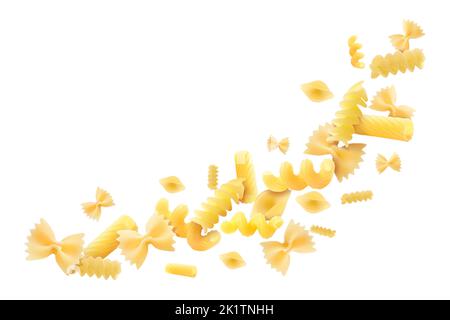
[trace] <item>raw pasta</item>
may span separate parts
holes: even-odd
[[[118,237],[119,237],[118,231],[125,230],[130,230],[137,231],[137,226],[133,219],[127,215],[123,215],[118,219],[110,226],[105,230],[96,238],[84,249],[84,255],[89,257],[98,257],[105,258],[116,249],[119,245]]]
[[[267,145],[269,152],[274,150],[278,148],[283,154],[286,154],[288,150],[290,145],[289,140],[289,138],[283,138],[282,140],[278,141],[275,137],[271,136],[270,136],[267,142]]]
[[[376,161],[376,166],[377,170],[380,174],[385,171],[388,167],[396,171],[400,171],[401,169],[401,162],[400,158],[398,154],[394,153],[389,160],[384,156],[380,154],[378,154]]]
[[[284,275],[287,273],[290,263],[290,252],[303,253],[310,253],[315,251],[314,244],[312,237],[307,230],[301,226],[291,221],[286,229],[283,243],[274,241],[265,242],[261,243],[266,260],[270,266]]]
[[[418,49],[412,50],[407,50],[403,52],[398,51],[393,54],[388,54],[385,56],[377,55],[372,61],[370,67],[372,72],[371,77],[376,78],[381,75],[381,76],[386,77],[390,74],[397,74],[397,72],[405,73],[408,69],[411,73],[417,68],[422,69],[424,64],[425,58],[422,50]]]
[[[160,199],[157,204],[155,210],[156,213],[163,216],[167,220],[168,220],[170,224],[173,228],[173,230],[177,236],[182,238],[186,238],[187,234],[187,225],[185,219],[188,214],[188,207],[185,205],[180,205],[176,207],[172,212],[169,208],[169,203],[167,199]]]
[[[311,232],[316,234],[331,238],[335,237],[336,231],[331,229],[322,227],[316,225],[312,225],[310,229]]]
[[[252,203],[255,199],[258,193],[256,181],[256,177],[255,170],[253,165],[252,158],[250,153],[246,151],[240,151],[235,154],[235,166],[237,177],[238,178],[243,180],[244,192],[240,198],[241,202],[246,203]]]
[[[395,34],[390,36],[391,43],[396,49],[402,52],[408,50],[410,46],[409,41],[411,39],[416,39],[422,37],[424,33],[420,26],[414,22],[406,19],[403,23],[403,28],[404,34]]]
[[[165,268],[165,271],[170,274],[183,276],[190,277],[195,277],[197,274],[197,267],[192,265],[178,264],[167,264]]]
[[[312,82],[306,83],[301,86],[301,88],[304,93],[311,101],[316,102],[320,102],[333,98],[333,94],[332,93],[328,87],[323,81],[318,80]]]
[[[313,191],[297,197],[296,200],[303,208],[305,210],[310,213],[317,213],[329,208],[331,206],[328,202],[320,193],[316,191]]]
[[[194,222],[202,226],[205,230],[213,227],[219,220],[219,216],[226,216],[227,212],[232,209],[232,199],[237,204],[244,194],[244,185],[241,179],[234,179],[224,184],[217,190],[215,190],[213,197],[209,197],[206,201],[202,203],[202,209],[195,211],[196,216],[193,219]]]
[[[228,221],[223,222],[221,226],[221,230],[225,233],[230,234],[235,232],[235,231],[239,230],[242,235],[246,236],[250,236],[254,234],[257,229],[262,238],[266,239],[271,237],[283,224],[283,220],[278,216],[273,217],[267,221],[262,213],[257,213],[253,215],[249,221],[247,219],[244,213],[238,212]]]
[[[95,220],[99,220],[99,219],[101,215],[101,208],[104,207],[109,207],[114,206],[114,203],[112,198],[110,194],[106,191],[100,188],[97,188],[96,193],[96,202],[87,202],[82,204],[83,211],[84,211],[87,216]]]
[[[243,267],[247,264],[239,253],[234,251],[235,252],[230,252],[220,255],[220,258],[224,265],[230,269],[235,269]]]
[[[209,231],[206,235],[202,235],[202,226],[194,222],[190,222],[187,226],[187,241],[190,247],[195,250],[200,251],[204,251],[208,250],[218,244],[221,238],[221,234],[217,231]]]
[[[270,219],[273,217],[282,215],[285,209],[288,200],[289,200],[290,193],[289,189],[283,192],[274,192],[267,190],[258,195],[258,196],[254,203],[251,215],[253,216],[256,214],[260,213],[264,215],[266,219]]]
[[[95,275],[98,279],[102,277],[106,279],[110,278],[115,279],[117,278],[121,271],[121,266],[120,262],[116,261],[112,261],[107,259],[103,259],[99,257],[96,258],[92,257],[83,257],[80,261],[78,268],[79,274],[82,276],[87,275],[91,277]]]
[[[28,257],[27,255],[27,260],[34,260],[43,259],[53,254],[58,265],[64,273],[68,274],[71,268],[77,264],[80,258],[84,241],[83,240],[84,234],[77,234],[66,237],[61,241],[57,241],[53,232],[49,224],[44,219],[40,219],[40,223],[36,224],[34,229],[32,229],[28,238],[27,247]]]
[[[396,106],[396,95],[395,86],[390,86],[392,87],[387,87],[379,91],[375,96],[372,101],[370,108],[379,111],[388,111],[390,117],[408,118],[411,119],[415,110],[413,108],[406,106]]]
[[[359,51],[362,47],[362,45],[361,44],[356,42],[357,40],[357,36],[353,35],[348,40],[349,53],[351,58],[351,63],[353,67],[362,69],[365,65],[364,63],[360,61],[364,56],[364,54]]]
[[[315,189],[321,189],[327,186],[331,181],[334,175],[335,167],[334,162],[330,159],[324,159],[321,163],[319,172],[315,172],[313,164],[311,160],[307,159],[302,161],[301,166],[300,174],[308,186]]]
[[[412,138],[414,131],[414,127],[413,123],[411,119],[394,117],[388,117],[380,116],[368,115],[362,117],[360,123],[354,127],[357,134],[390,139],[404,141],[408,141]]]
[[[210,165],[208,171],[208,188],[211,190],[215,190],[217,189],[218,181],[218,167],[215,165]]]
[[[151,245],[158,249],[168,251],[174,251],[173,243],[175,242],[174,237],[175,235],[170,226],[168,221],[164,219],[164,217],[158,214],[154,214],[148,221],[146,227],[146,235],[140,235],[137,231],[125,230],[118,231],[119,237],[118,239],[119,243],[119,247],[126,259],[130,261],[130,263],[136,265],[137,269],[141,267],[147,256],[148,250],[148,246]]]
[[[356,202],[358,202],[370,200],[372,199],[373,195],[372,191],[362,191],[360,192],[347,193],[343,195],[342,194],[341,200],[342,204],[348,204]]]
[[[170,176],[165,178],[160,179],[160,183],[167,192],[172,193],[177,193],[182,191],[186,188],[185,187],[178,177],[174,176]]]

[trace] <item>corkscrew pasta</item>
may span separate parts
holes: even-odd
[[[378,154],[376,161],[376,166],[377,170],[380,174],[390,167],[392,169],[396,171],[400,171],[401,169],[401,162],[400,158],[398,154],[394,153],[389,160],[384,156],[380,154]]]
[[[190,277],[194,278],[197,274],[197,267],[192,265],[179,264],[175,264],[171,263],[166,265],[165,270],[168,274],[178,275],[183,276]]]
[[[313,191],[297,197],[296,200],[303,208],[306,211],[310,213],[318,213],[329,208],[330,206],[329,202],[318,192],[317,191]]]
[[[92,257],[83,257],[80,261],[78,268],[79,274],[82,276],[89,275],[87,276],[91,277],[95,275],[98,278],[102,278],[107,279],[111,278],[115,280],[121,272],[121,266],[120,262],[116,261],[112,261],[107,259],[103,259],[99,257],[96,258]]]
[[[422,29],[418,24],[414,22],[406,19],[403,23],[403,28],[404,34],[395,34],[390,36],[391,43],[396,49],[402,52],[409,50],[410,46],[410,39],[417,39],[425,35]]]
[[[335,237],[336,231],[331,229],[315,225],[312,225],[310,229],[311,232],[319,235],[331,238]]]
[[[362,47],[361,43],[357,43],[357,36],[353,35],[348,40],[349,53],[351,58],[351,63],[353,67],[362,69],[365,65],[364,63],[360,61],[364,56],[364,54],[363,53],[359,51]]]
[[[415,49],[413,50],[407,50],[403,52],[398,51],[393,54],[388,54],[384,56],[378,55],[372,60],[370,67],[372,72],[371,77],[376,78],[381,75],[381,76],[386,77],[390,74],[396,75],[399,72],[404,73],[407,71],[413,72],[417,68],[422,69],[424,65],[425,57],[421,49]]]
[[[124,230],[128,230],[137,231],[137,225],[131,217],[124,215],[119,218],[88,245],[84,250],[84,255],[90,257],[96,257],[105,258],[115,250],[119,245],[118,237],[119,237],[118,231]]]
[[[215,165],[210,165],[208,171],[208,188],[211,190],[215,190],[217,189],[218,181],[218,167]]]
[[[228,221],[223,222],[221,226],[221,230],[225,233],[229,234],[233,233],[238,230],[244,236],[251,236],[258,230],[261,237],[266,239],[271,237],[283,224],[283,220],[278,216],[273,217],[267,221],[262,213],[258,213],[253,215],[248,221],[244,213],[238,212]]]
[[[240,151],[235,154],[235,165],[237,177],[238,178],[243,180],[244,192],[240,199],[244,203],[252,203],[255,199],[258,193],[256,181],[256,176],[251,155],[248,151]]]
[[[55,255],[55,261],[64,273],[68,274],[71,268],[78,263],[82,252],[84,234],[77,234],[66,237],[61,241],[57,241],[50,225],[44,220],[44,219],[40,219],[40,223],[36,224],[34,229],[32,229],[28,238],[27,247],[27,254],[28,252],[27,260],[34,260],[43,259],[51,255]]]
[[[175,176],[171,176],[164,178],[160,179],[160,183],[163,187],[168,193],[177,193],[182,191],[186,188],[185,187],[179,178]]]
[[[246,263],[242,257],[238,252],[232,251],[234,252],[230,252],[220,255],[221,260],[227,268],[232,269],[237,269],[245,266],[247,264]]]
[[[95,220],[99,220],[99,219],[101,215],[101,208],[104,207],[109,207],[114,206],[114,203],[112,198],[110,194],[106,191],[100,188],[97,188],[96,193],[96,202],[87,202],[82,204],[82,207],[85,214],[89,217]]]
[[[372,191],[359,191],[361,192],[357,192],[347,193],[342,195],[341,200],[342,204],[348,204],[356,202],[366,201],[372,199],[373,195]]]
[[[282,140],[278,141],[275,137],[271,136],[270,136],[267,142],[267,145],[269,152],[274,150],[278,148],[283,154],[286,154],[288,150],[290,145],[289,140],[289,138],[283,138]]]
[[[182,238],[186,238],[187,234],[187,223],[184,221],[188,214],[188,207],[185,205],[180,205],[176,207],[173,211],[170,211],[169,204],[168,200],[163,198],[159,200],[154,211],[158,214],[164,217],[169,222],[173,229],[173,230],[177,236]]]
[[[333,98],[333,94],[332,93],[328,87],[323,81],[317,80],[318,81],[313,81],[302,85],[301,88],[304,93],[311,101],[316,102],[320,102]]]
[[[379,91],[375,96],[372,101],[370,108],[379,111],[388,111],[390,117],[408,118],[408,119],[412,118],[413,114],[415,110],[413,108],[406,106],[396,106],[396,92],[394,86],[390,86]]]

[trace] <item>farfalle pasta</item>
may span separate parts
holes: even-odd
[[[361,60],[364,56],[364,55],[360,50],[363,46],[359,43],[357,43],[357,36],[353,35],[348,40],[349,53],[351,58],[351,63],[353,67],[362,69],[365,65]]]
[[[317,191],[313,191],[305,194],[301,195],[296,198],[296,201],[301,205],[304,210],[310,213],[318,213],[329,208],[330,206],[329,202],[318,192]]]
[[[180,264],[176,264],[172,263],[171,264],[167,264],[165,268],[165,271],[170,274],[183,276],[190,277],[195,277],[197,274],[197,267],[193,265]]]
[[[160,183],[165,190],[169,193],[177,193],[183,191],[185,188],[184,184],[181,181],[178,177],[174,176],[171,176],[160,179]]]
[[[155,209],[155,213],[160,215],[164,217],[169,222],[173,229],[173,230],[177,236],[182,238],[186,238],[187,234],[187,224],[185,221],[185,219],[189,213],[187,205],[180,205],[176,207],[173,211],[170,211],[169,204],[168,200],[163,198],[159,200],[157,204]]]
[[[341,198],[341,203],[344,204],[348,204],[356,202],[366,201],[372,199],[373,195],[372,191],[358,191],[360,192],[355,192],[343,194]]]
[[[242,257],[238,252],[234,251],[230,252],[220,255],[221,260],[227,268],[232,269],[236,269],[244,267],[246,263]]]
[[[323,81],[317,80],[318,81],[313,81],[302,85],[301,88],[304,93],[311,101],[316,102],[320,102],[333,98],[333,94],[332,93],[328,87]]]
[[[394,86],[390,86],[383,89],[378,92],[373,99],[370,108],[379,111],[388,111],[390,117],[408,118],[408,119],[412,118],[413,114],[415,110],[413,108],[406,106],[396,106],[396,92]]]
[[[384,56],[378,55],[372,60],[370,67],[372,72],[371,77],[376,78],[379,76],[387,77],[390,74],[396,75],[399,72],[404,73],[407,71],[413,72],[417,68],[422,69],[424,65],[425,57],[422,50],[418,49],[412,50],[407,50],[403,52],[398,51],[393,54],[388,54]]]
[[[260,213],[264,215],[266,219],[270,219],[276,216],[280,216],[283,214],[291,192],[287,190],[283,192],[275,192],[267,190],[258,195],[253,206],[251,216]]]
[[[315,225],[312,225],[310,229],[311,232],[319,235],[331,238],[335,237],[336,233],[336,231],[331,229]]]
[[[221,226],[221,230],[225,233],[230,234],[236,232],[238,229],[242,235],[247,237],[253,235],[257,230],[261,237],[266,239],[272,237],[276,230],[280,228],[283,224],[283,220],[279,216],[275,216],[268,220],[264,216],[262,213],[255,213],[248,221],[244,213],[238,212],[228,221],[223,222]]]
[[[137,231],[137,226],[133,219],[126,215],[124,215],[119,218],[113,223],[97,237],[84,249],[84,255],[90,257],[96,257],[105,258],[115,250],[116,250],[119,245],[118,237],[119,237],[118,231],[124,230],[128,230]]]
[[[111,278],[116,280],[121,271],[121,266],[120,262],[116,261],[112,261],[108,259],[104,259],[99,257],[96,258],[92,257],[85,257],[80,260],[78,268],[77,268],[80,275],[83,276],[87,275],[91,277],[95,275],[98,278],[102,278],[107,279]]]
[[[210,165],[208,169],[208,188],[211,190],[216,190],[218,185],[218,167],[215,165]]]
[[[394,153],[389,160],[384,156],[380,154],[378,154],[376,161],[376,166],[377,170],[380,174],[386,170],[388,168],[390,168],[396,171],[400,171],[401,169],[401,162],[400,158],[398,154]]]
[[[124,230],[118,231],[119,237],[118,239],[119,243],[119,247],[122,251],[122,255],[132,264],[136,265],[137,268],[140,268],[146,259],[148,251],[148,246],[151,245],[159,250],[170,251],[174,251],[173,243],[175,242],[174,237],[175,235],[168,221],[164,219],[164,217],[158,214],[154,214],[148,221],[146,227],[146,232],[144,235],[140,235],[137,231],[129,230]]]
[[[32,229],[28,238],[27,247],[27,254],[28,252],[27,260],[34,260],[43,259],[53,254],[58,265],[64,273],[69,274],[71,269],[78,263],[82,252],[84,234],[81,233],[69,236],[60,241],[57,241],[53,232],[49,224],[44,219],[40,219],[40,223],[36,224],[34,229]]]
[[[314,244],[312,237],[305,228],[291,221],[286,229],[284,237],[284,242],[270,241],[261,243],[266,260],[269,265],[277,271],[281,272],[284,276],[287,272],[290,264],[290,252],[303,253],[310,253],[315,251]]]
[[[396,49],[402,52],[410,49],[410,39],[417,39],[425,35],[422,29],[418,24],[414,22],[406,19],[403,23],[403,28],[404,34],[395,34],[390,36],[391,43]]]
[[[256,176],[251,155],[248,151],[240,151],[235,154],[235,166],[237,178],[242,179],[244,188],[244,192],[240,199],[244,203],[252,203],[255,199],[258,193],[256,181]]]
[[[99,220],[99,219],[101,215],[101,208],[104,207],[109,207],[114,206],[114,203],[112,198],[110,194],[106,191],[100,188],[97,188],[96,193],[96,201],[94,202],[87,202],[82,204],[82,207],[85,214],[89,217],[95,220]]]
[[[267,145],[269,152],[275,150],[275,149],[279,149],[283,154],[286,154],[288,150],[290,145],[289,138],[284,138],[279,141],[275,138],[275,137],[271,136],[268,138]]]

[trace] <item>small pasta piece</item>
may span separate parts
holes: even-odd
[[[384,156],[380,154],[378,154],[376,161],[376,166],[377,170],[380,174],[390,167],[392,169],[396,171],[400,171],[401,169],[401,162],[400,158],[398,154],[394,153],[389,160]]]
[[[170,274],[183,276],[190,277],[196,277],[197,273],[197,267],[193,265],[177,264],[170,263],[172,264],[167,264],[165,268],[165,271]]]
[[[361,44],[356,42],[357,40],[357,36],[353,35],[348,40],[349,52],[351,59],[351,63],[353,67],[362,69],[365,65],[364,63],[360,61],[364,56],[364,54],[359,51],[362,47],[362,45]]]
[[[116,261],[112,261],[107,259],[103,259],[99,257],[96,258],[92,257],[85,257],[80,260],[79,268],[78,266],[79,274],[82,276],[89,275],[87,276],[91,277],[95,275],[98,279],[102,277],[105,279],[111,278],[115,280],[121,272],[121,266],[120,262]]]
[[[187,205],[180,205],[176,207],[172,212],[169,208],[169,203],[167,199],[160,199],[157,204],[155,210],[156,213],[163,216],[167,220],[168,220],[170,224],[173,228],[173,230],[177,236],[182,238],[186,238],[187,234],[187,225],[185,221],[189,211]]]
[[[396,106],[396,92],[394,86],[390,86],[383,89],[378,92],[373,99],[370,108],[379,111],[389,111],[389,116],[392,117],[407,118],[411,119],[413,115],[415,110],[413,108],[406,106]]]
[[[327,159],[323,160],[320,166],[320,170],[317,174],[314,170],[314,167],[312,161],[308,159],[302,160],[300,173],[302,177],[306,184],[312,188],[317,189],[321,189],[327,186],[331,181],[334,175],[335,167],[334,163],[331,159]]]
[[[288,150],[290,145],[289,140],[289,138],[283,138],[282,140],[278,141],[275,137],[271,136],[270,136],[267,142],[267,145],[269,152],[274,150],[278,148],[283,154],[286,154]]]
[[[233,216],[231,220],[223,222],[221,226],[221,230],[225,233],[229,234],[233,233],[238,230],[244,236],[251,236],[258,230],[259,234],[264,238],[270,238],[275,232],[278,229],[282,226],[283,220],[278,216],[272,217],[268,222],[262,213],[258,213],[253,215],[250,220],[247,220],[244,213],[238,212]]]
[[[267,172],[263,173],[263,181],[267,189],[274,192],[282,192],[288,190],[288,189],[287,185],[282,182],[281,178],[275,176],[271,173],[270,172]]]
[[[297,190],[295,191],[303,190],[307,185],[300,171],[298,175],[294,174],[293,168],[291,164],[288,162],[283,162],[280,168],[280,176],[281,182],[287,186],[289,190]]]
[[[425,57],[422,50],[418,49],[414,49],[412,50],[407,50],[403,52],[398,51],[393,54],[388,54],[384,56],[378,55],[372,60],[370,67],[372,72],[371,77],[376,78],[380,76],[386,77],[391,74],[395,75],[399,72],[404,73],[407,71],[413,72],[417,68],[422,69],[424,65]]]
[[[116,250],[119,245],[118,237],[119,237],[118,231],[125,230],[130,230],[137,231],[137,226],[133,219],[127,215],[123,215],[112,224],[90,243],[84,250],[84,255],[88,257],[96,257],[105,258],[115,250]]]
[[[297,197],[296,200],[303,208],[306,211],[310,213],[318,213],[329,208],[331,206],[330,205],[326,199],[318,192],[314,191],[305,194]]]
[[[237,178],[243,180],[244,192],[240,199],[244,203],[252,203],[255,199],[258,193],[256,181],[256,177],[255,170],[253,165],[252,158],[250,153],[246,151],[240,151],[235,154],[235,166]]]
[[[160,183],[166,191],[166,192],[171,193],[177,193],[182,191],[185,190],[185,187],[179,178],[175,176],[171,176],[164,178],[160,179]]]
[[[219,243],[221,236],[218,231],[209,231],[206,235],[202,235],[202,226],[194,222],[190,222],[187,226],[187,241],[190,247],[195,250],[200,251],[205,251],[210,249]]]
[[[335,237],[336,231],[331,229],[322,227],[316,225],[312,225],[310,229],[311,232],[316,234],[331,238]]]
[[[323,81],[317,80],[318,81],[314,81],[301,85],[301,89],[304,93],[311,101],[316,102],[320,102],[333,98],[333,94],[332,93],[328,87]]]
[[[364,201],[371,200],[373,196],[373,195],[372,191],[362,191],[360,192],[356,192],[343,194],[341,198],[342,205],[343,204],[349,204],[351,203]]]
[[[251,215],[253,216],[256,214],[260,213],[264,215],[266,219],[270,219],[276,216],[280,216],[283,214],[291,192],[287,190],[283,192],[275,192],[267,190],[258,195],[253,206]]]
[[[232,269],[237,269],[245,266],[247,264],[239,253],[234,251],[235,252],[230,252],[220,255],[221,260],[227,268]]]
[[[87,202],[82,204],[82,207],[85,214],[89,217],[95,220],[99,220],[99,219],[101,215],[101,208],[104,207],[109,207],[114,206],[114,203],[112,198],[110,194],[106,191],[100,188],[97,188],[96,193],[96,202]]]
[[[208,171],[208,188],[211,190],[215,190],[217,189],[218,181],[218,167],[215,165],[210,165]]]
[[[424,32],[418,24],[414,22],[406,19],[403,23],[403,28],[404,34],[395,34],[390,36],[391,43],[396,49],[402,52],[409,50],[410,45],[409,40],[412,39],[416,39],[424,36]]]

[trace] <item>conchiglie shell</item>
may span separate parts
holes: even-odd
[[[281,216],[283,213],[290,195],[290,191],[288,190],[281,192],[275,192],[267,190],[258,195],[255,201],[252,211],[252,216],[257,213],[261,213],[268,219],[269,219],[275,216]]]
[[[322,81],[318,80],[319,81],[315,81],[303,84],[301,87],[302,90],[309,99],[314,102],[320,102],[333,98],[333,94],[332,93],[326,84]]]
[[[304,210],[310,213],[318,213],[330,207],[330,205],[327,201],[319,192],[314,191],[298,196],[295,200],[302,206]]]

